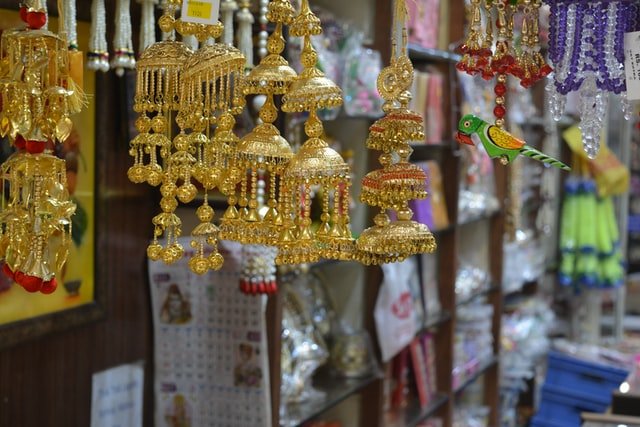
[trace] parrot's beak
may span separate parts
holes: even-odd
[[[469,144],[467,145],[475,146],[475,145],[470,135],[465,134],[459,131],[458,131],[456,135],[456,140],[460,143]]]

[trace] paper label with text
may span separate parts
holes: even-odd
[[[625,33],[624,38],[625,66],[627,93],[627,100],[640,100],[640,31],[635,32]]]
[[[218,21],[220,0],[183,0],[181,19],[185,22],[189,22],[201,24],[215,25]]]

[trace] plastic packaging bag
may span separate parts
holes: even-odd
[[[348,39],[344,50],[345,54],[344,61],[344,106],[346,114],[350,116],[356,116],[375,117],[381,114],[382,99],[378,93],[376,83],[377,77],[381,70],[381,62],[380,53],[371,49],[367,49],[362,46],[363,35],[358,32],[354,32]]]
[[[407,263],[398,263],[384,264],[382,268],[384,275],[383,282],[377,298],[374,314],[382,358],[385,363],[411,342],[417,331],[417,325],[413,300],[408,283],[411,271]]]

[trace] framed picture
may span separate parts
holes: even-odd
[[[72,116],[73,130],[66,142],[56,145],[54,154],[66,160],[68,189],[77,206],[75,214],[72,218],[72,243],[66,265],[57,274],[58,288],[52,295],[30,294],[4,276],[0,274],[0,349],[52,332],[62,330],[103,317],[105,310],[104,291],[96,277],[96,191],[95,100],[95,74],[85,68],[84,77],[84,90],[89,96],[89,104],[80,114]],[[16,10],[0,10],[0,31],[22,25]],[[78,36],[80,49],[86,52],[89,35],[89,23],[78,22]],[[0,140],[0,160],[4,161],[13,152],[8,140]],[[55,18],[51,18],[49,25],[55,31],[57,23]]]

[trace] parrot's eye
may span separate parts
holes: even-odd
[[[465,121],[463,125],[465,126],[463,127],[470,127],[471,123],[470,121]]]

